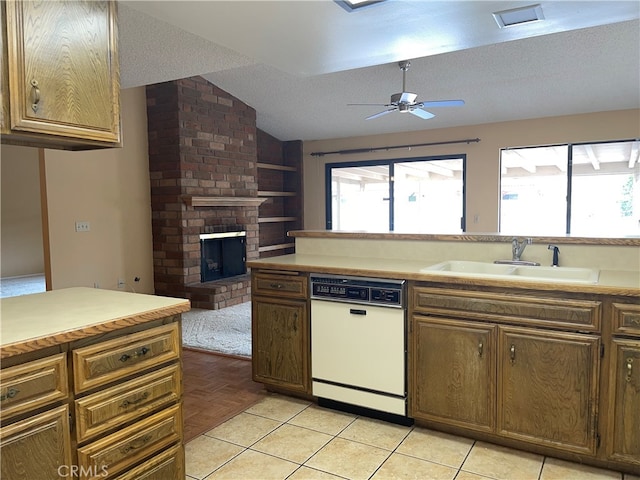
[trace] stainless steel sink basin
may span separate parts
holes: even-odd
[[[466,261],[446,261],[421,269],[420,273],[436,273],[448,275],[474,277],[498,277],[516,280],[531,280],[555,282],[587,283],[598,284],[599,270],[586,268],[561,267],[528,266],[505,264],[498,264],[486,262]]]

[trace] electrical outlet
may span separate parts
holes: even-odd
[[[118,289],[122,289],[125,288],[125,283],[124,279],[118,279],[118,281],[117,285]]]
[[[75,224],[75,231],[78,232],[89,232],[90,230],[90,223],[87,221],[76,221]]]

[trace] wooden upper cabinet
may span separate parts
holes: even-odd
[[[117,48],[116,3],[112,1],[45,1],[6,1],[3,25],[6,36],[3,42],[6,58],[3,50],[3,76],[8,78],[9,92],[3,91],[3,130],[10,133],[7,143],[17,139],[22,143],[53,148],[83,149],[118,145],[120,138],[119,70]]]

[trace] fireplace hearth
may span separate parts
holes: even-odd
[[[201,257],[201,281],[202,283],[245,274],[246,272],[246,231],[232,231],[234,232],[210,233],[200,235]]]

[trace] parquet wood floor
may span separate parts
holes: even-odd
[[[184,441],[186,442],[211,429],[246,409],[265,396],[266,392],[261,384],[252,381],[251,360],[193,350],[183,349],[183,387]]]

